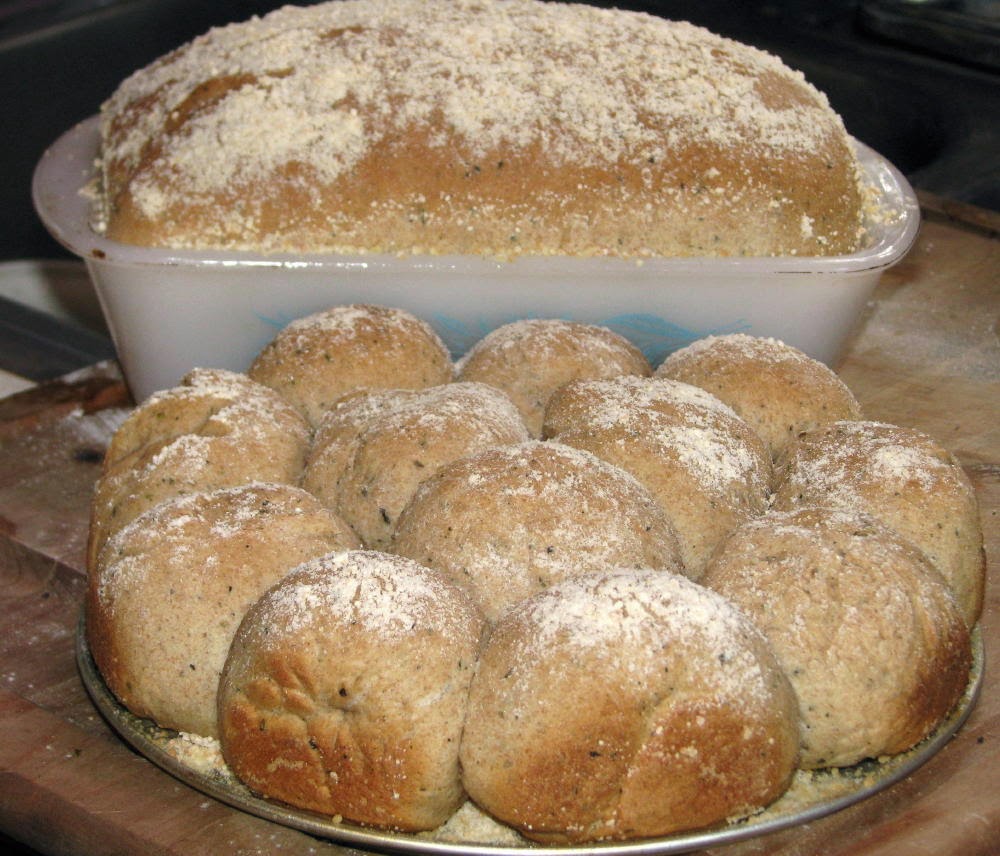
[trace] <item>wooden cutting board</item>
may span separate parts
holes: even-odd
[[[107,363],[0,401],[0,832],[48,853],[247,854],[347,852],[345,848],[240,812],[192,790],[129,749],[104,723],[87,696],[75,666],[74,642],[84,585],[83,564],[89,497],[106,441],[128,411],[129,400],[115,365]],[[1000,355],[1000,216],[923,197],[925,218],[917,244],[905,260],[883,277],[838,368],[861,402],[867,417],[925,430],[957,454],[976,485],[986,537],[989,577],[982,629],[987,673],[979,702],[963,729],[944,749],[912,775],[874,797],[824,819],[754,840],[717,849],[724,854],[994,854],[1000,852],[1000,685],[994,665],[1000,658]]]

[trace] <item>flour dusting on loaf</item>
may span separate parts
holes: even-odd
[[[333,1],[309,7],[287,7],[263,17],[213,30],[130,76],[103,106],[99,228],[117,240],[145,245],[295,251],[654,256],[836,254],[856,250],[862,230],[862,190],[853,145],[824,95],[771,55],[692,26],[639,13],[533,0],[446,2],[440,0]]]

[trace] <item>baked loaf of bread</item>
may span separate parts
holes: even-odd
[[[250,378],[276,390],[299,409],[312,425],[317,425],[327,410],[341,397],[358,389],[421,388],[447,383],[454,377],[451,357],[444,343],[427,323],[404,310],[360,304],[335,307],[292,321],[267,344],[247,370]]]
[[[861,408],[850,389],[829,367],[794,347],[775,339],[739,334],[706,337],[670,354],[656,369],[655,376],[671,378],[706,389],[728,405],[751,426],[764,441],[774,459],[780,458],[787,446],[805,431],[838,420],[857,420],[861,418]]]
[[[447,0],[364,0],[286,9],[209,32],[125,79],[103,107],[98,229],[118,241],[149,246],[304,252],[344,252],[662,256],[721,255],[827,255],[855,251],[862,232],[863,192],[853,145],[825,97],[775,57],[693,26],[638,13],[532,0],[457,3]]]
[[[361,544],[347,525],[305,491],[292,485],[255,484],[189,495],[156,505],[120,531],[107,543],[97,572],[90,574],[87,604],[87,631],[91,652],[110,689],[132,712],[152,719],[162,727],[209,736],[217,736],[216,695],[220,675],[232,638],[247,609],[271,586],[301,561],[333,551],[357,548]]]
[[[972,627],[981,615],[985,582],[986,560],[977,498],[970,480],[954,456],[925,433],[912,429],[873,421],[841,421],[807,432],[790,450],[785,466],[780,471],[773,502],[775,509],[793,509],[800,506],[820,504],[868,512],[915,543],[928,556],[951,587],[968,626]]]
[[[405,830],[429,829],[442,824],[464,799],[458,760],[459,743],[468,700],[468,691],[485,626],[481,615],[464,593],[437,573],[405,559],[381,553],[354,551],[308,561],[287,576],[250,609],[233,643],[218,690],[222,750],[233,771],[256,792],[299,806],[360,823]]]
[[[697,580],[716,544],[740,522],[762,513],[766,507],[772,474],[770,458],[760,438],[726,405],[705,390],[670,379],[622,376],[607,380],[573,381],[554,392],[546,411],[543,433],[546,437],[588,451],[634,475],[658,501],[678,535],[686,575]]]
[[[461,755],[464,782],[471,797],[490,812],[537,841],[560,843],[655,836],[716,823],[766,805],[784,790],[794,770],[798,746],[798,710],[794,693],[763,637],[729,601],[679,575],[667,573],[627,571],[586,575],[563,581],[512,608],[493,629],[472,684]]]
[[[422,483],[401,514],[390,550],[438,570],[468,591],[490,621],[496,621],[510,606],[565,578],[612,567],[652,568],[682,572],[678,542],[665,514],[647,490],[632,476],[589,453],[559,443],[534,441],[495,448],[456,460]]]
[[[805,507],[795,512],[773,512],[737,528],[710,563],[701,582],[736,603],[767,637],[798,698],[802,717],[801,767],[810,768],[852,765],[863,759],[904,752],[927,735],[953,707],[966,688],[971,658],[968,630],[947,585],[922,552],[904,538],[863,513]]]
[[[172,497],[259,481],[298,484],[311,441],[309,425],[283,396],[239,373],[213,369],[196,369],[183,378],[178,386],[152,395],[132,412],[114,434],[105,455],[102,472],[96,484],[92,506],[87,565],[92,569],[107,538],[144,511]]]
[[[527,319],[504,325],[487,334],[461,358],[457,366],[457,379],[485,383],[501,389],[514,401],[533,436],[537,437],[541,434],[545,408],[553,392],[572,380],[608,378],[623,375],[648,376],[653,372],[643,353],[625,338],[604,327],[559,319]]]
[[[366,408],[371,418],[363,419],[358,412],[364,406],[360,397],[349,410],[358,418],[352,423],[356,431],[345,430],[344,413],[335,409],[331,415],[337,429],[320,433],[304,481],[310,485],[327,479],[322,495],[334,498],[333,506],[353,528],[368,548],[387,549],[399,516],[419,485],[450,461],[499,445],[521,442],[528,439],[528,431],[512,402],[500,391],[480,383],[455,382],[391,397],[380,394],[374,407]]]

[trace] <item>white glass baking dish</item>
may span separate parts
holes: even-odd
[[[606,325],[637,343],[655,366],[671,351],[710,333],[740,332],[777,337],[828,363],[833,363],[883,271],[903,258],[919,230],[919,207],[913,190],[891,163],[859,143],[859,158],[886,215],[871,225],[871,242],[860,252],[846,256],[755,258],[663,258],[638,262],[612,258],[524,257],[509,262],[460,256],[313,255],[295,256],[151,249],[109,241],[90,228],[90,201],[82,191],[91,180],[98,149],[98,117],[92,117],[65,133],[42,157],[35,171],[33,189],[36,211],[56,239],[86,262],[133,396],[140,401],[155,390],[172,386],[193,366],[209,366],[244,371],[258,351],[289,321],[322,308],[350,302],[365,302],[406,308],[434,325],[457,358],[489,330],[520,317],[559,317]]]

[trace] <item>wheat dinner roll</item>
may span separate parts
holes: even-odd
[[[643,353],[625,338],[604,327],[559,319],[526,319],[504,325],[487,334],[462,357],[457,366],[457,375],[460,380],[483,382],[500,388],[515,402],[533,436],[541,435],[545,407],[553,391],[571,380],[587,378],[606,378],[621,375],[649,375],[653,372]]]
[[[787,446],[802,432],[834,421],[861,419],[861,409],[854,395],[832,369],[798,349],[776,339],[739,334],[705,337],[670,354],[656,370],[655,375],[682,381],[706,389],[735,410],[761,437],[774,459],[779,458]]]
[[[563,581],[512,608],[493,629],[472,684],[461,755],[464,782],[470,797],[490,813],[536,840],[552,844],[649,837],[706,826],[756,810],[783,793],[794,770],[798,740],[798,713],[794,693],[761,634],[726,599],[674,573],[632,571],[591,574]]]
[[[103,544],[111,534],[159,502],[185,494],[260,481],[295,484],[300,480],[310,443],[310,426],[280,395],[241,374],[219,369],[196,369],[185,376],[176,387],[154,393],[131,412],[111,438],[92,503],[87,566],[93,568]]]
[[[774,512],[741,526],[726,540],[709,565],[701,582],[736,603],[765,634],[798,696],[803,723],[801,765],[807,768],[852,765],[864,759],[903,752],[928,735],[959,700],[968,681],[971,658],[969,633],[948,586],[919,549],[868,514],[819,508],[805,508],[792,512]]]
[[[872,421],[841,421],[808,432],[790,449],[787,462],[780,471],[773,504],[776,509],[793,509],[802,505],[822,504],[866,511],[911,540],[926,553],[954,591],[956,600],[970,628],[976,623],[982,611],[986,565],[982,528],[975,490],[957,459],[927,434],[913,429]]]
[[[417,395],[417,391],[404,389],[374,390],[363,389],[346,395],[327,410],[315,431],[303,472],[302,485],[333,509],[339,505],[338,488],[351,462],[353,452],[363,432],[370,424],[405,400]]]
[[[87,639],[95,661],[110,690],[136,715],[151,718],[161,727],[208,736],[217,736],[216,697],[218,681],[231,641],[247,608],[268,588],[301,561],[332,551],[356,548],[360,544],[349,527],[306,492],[290,485],[255,484],[190,495],[156,505],[117,533],[105,546],[97,573],[90,576],[87,600]]]
[[[464,799],[458,764],[459,743],[467,705],[469,684],[477,661],[484,625],[483,618],[465,594],[437,573],[403,558],[375,552],[353,551],[306,562],[263,596],[249,611],[234,640],[219,687],[222,753],[233,772],[257,793],[300,807],[364,824],[411,831],[434,828],[447,820]]]
[[[344,469],[335,487],[329,485],[321,490],[323,495],[335,494],[335,508],[353,527],[367,547],[374,549],[387,549],[400,514],[419,484],[448,462],[492,447],[528,440],[528,432],[515,406],[502,392],[486,385],[467,382],[456,382],[421,390],[409,395],[395,397],[394,402],[384,407],[376,406],[371,418],[358,420],[356,435],[344,455]],[[307,481],[312,484],[316,474],[310,471]],[[331,478],[336,475],[332,469],[327,469]],[[330,441],[341,442],[345,436]]]
[[[259,353],[247,371],[250,377],[278,391],[301,411],[314,427],[320,422],[325,412],[342,397],[358,389],[421,388],[447,383],[453,378],[453,367],[450,355],[442,340],[426,322],[401,309],[360,304],[333,307],[295,320],[283,328]]]
[[[496,448],[451,462],[421,484],[400,516],[391,547],[392,551],[437,569],[468,591],[490,621],[496,621],[511,605],[565,578],[612,567],[654,568],[681,572],[678,542],[665,514],[645,488],[633,476],[585,451],[555,443],[533,441]]]
[[[670,379],[623,376],[611,379],[573,381],[554,392],[547,408],[543,431],[544,436],[590,452],[632,473],[656,498],[678,535],[685,572],[696,580],[717,543],[740,522],[765,511],[772,473],[770,459],[761,440],[733,410],[705,390]]]
[[[862,231],[863,192],[851,140],[825,97],[777,58],[687,24],[633,12],[528,0],[458,3],[445,0],[369,0],[291,7],[207,33],[128,77],[103,105],[97,228],[115,240],[153,246],[304,252],[319,251],[490,255],[828,255],[855,251]]]

